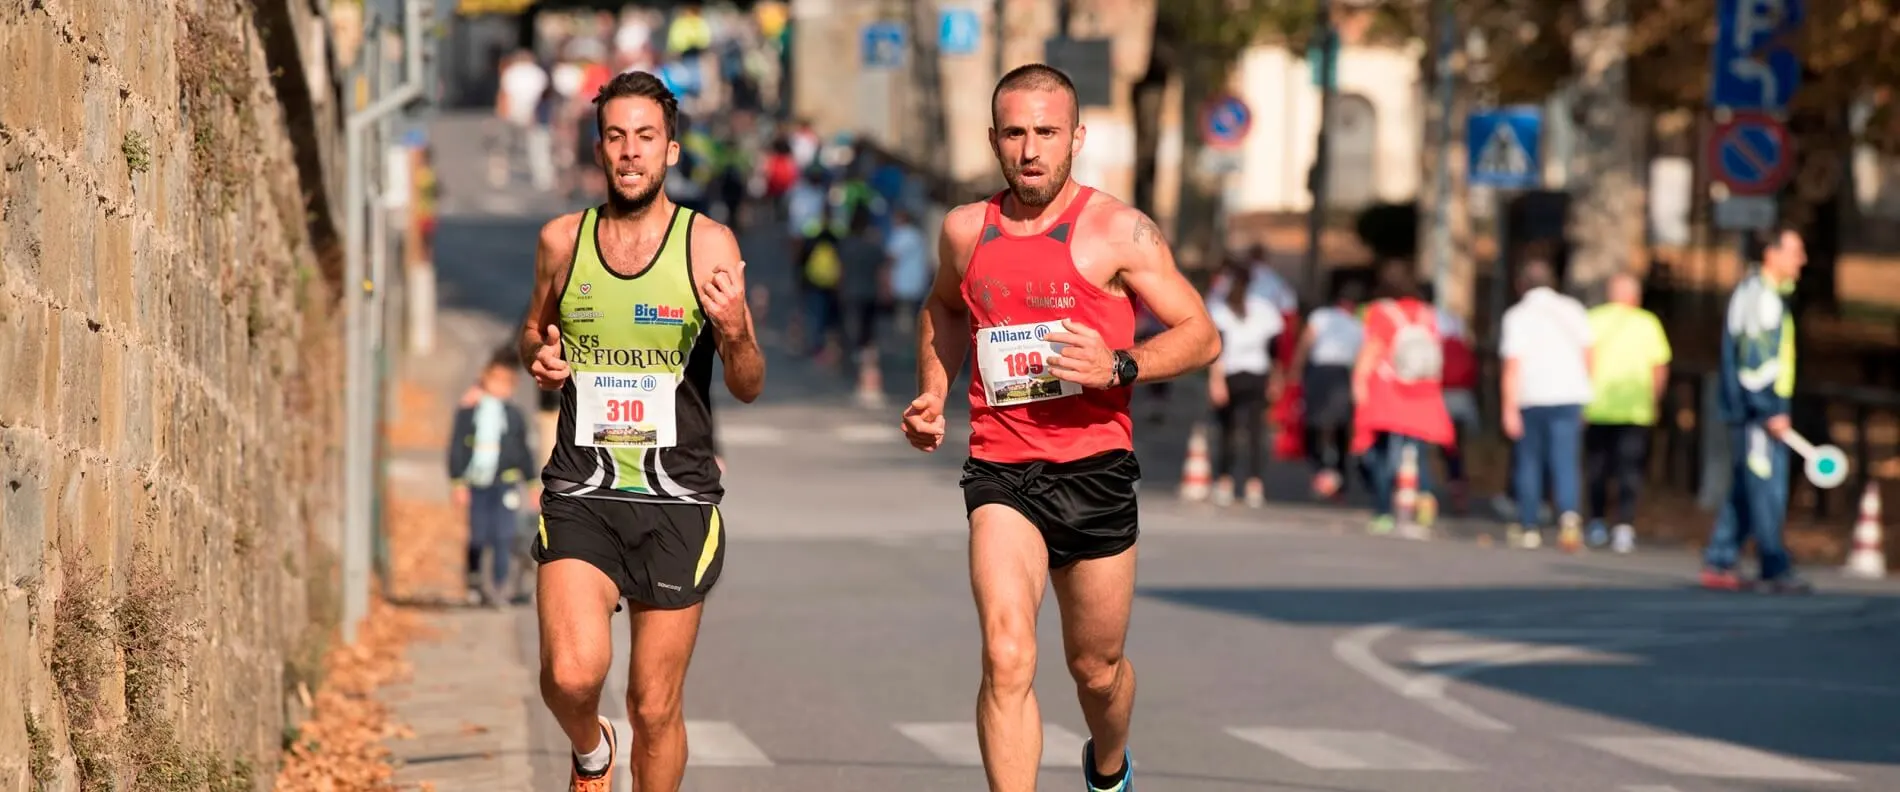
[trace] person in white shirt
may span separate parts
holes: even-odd
[[[1209,394],[1223,438],[1217,450],[1213,496],[1216,505],[1231,504],[1241,455],[1246,457],[1245,501],[1250,507],[1264,506],[1265,498],[1263,475],[1267,410],[1273,381],[1271,343],[1284,329],[1284,320],[1277,307],[1249,290],[1251,271],[1244,267],[1232,267],[1228,275],[1233,286],[1223,300],[1209,304],[1210,317],[1222,336],[1221,354],[1209,369]]]
[[[1519,510],[1509,533],[1513,543],[1532,549],[1541,543],[1538,520],[1545,474],[1550,476],[1560,530],[1558,543],[1567,553],[1583,547],[1582,521],[1580,513],[1582,409],[1594,396],[1590,374],[1593,337],[1586,309],[1579,301],[1554,290],[1555,274],[1548,262],[1534,258],[1520,270],[1518,284],[1523,297],[1503,315],[1500,351],[1503,367],[1500,385],[1503,430],[1515,443],[1512,483]]]
[[[913,213],[904,207],[893,211],[891,231],[885,243],[886,252],[892,263],[890,274],[890,290],[897,304],[895,312],[903,333],[912,333],[935,272],[931,245],[927,243]]]
[[[1298,295],[1285,279],[1270,263],[1267,251],[1263,246],[1256,244],[1249,249],[1245,263],[1238,267],[1229,267],[1216,275],[1205,298],[1210,305],[1225,301],[1229,290],[1237,281],[1231,273],[1244,269],[1251,275],[1240,287],[1254,296],[1266,301],[1283,314],[1296,314],[1300,308]]]
[[[508,185],[513,152],[520,151],[525,158],[534,188],[541,191],[550,188],[553,182],[553,166],[551,144],[546,120],[540,112],[550,84],[549,74],[536,61],[533,52],[519,49],[501,62],[496,103],[497,116],[503,121],[506,147],[491,158],[491,184],[498,188]]]
[[[1302,417],[1307,433],[1308,455],[1316,468],[1312,488],[1320,498],[1331,499],[1341,495],[1346,479],[1354,407],[1351,386],[1352,370],[1363,341],[1363,326],[1356,312],[1364,297],[1364,288],[1358,281],[1340,280],[1335,283],[1332,303],[1317,308],[1309,315],[1299,343],[1288,366],[1288,382],[1298,384],[1303,402]]]

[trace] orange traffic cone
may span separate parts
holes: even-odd
[[[1853,546],[1843,572],[1846,576],[1868,578],[1883,578],[1887,574],[1881,520],[1881,500],[1876,482],[1868,481],[1862,500],[1859,515],[1853,535]]]
[[[1211,467],[1208,456],[1206,431],[1204,425],[1197,423],[1191,431],[1179,494],[1184,501],[1203,501],[1209,496],[1211,488]]]
[[[876,348],[867,348],[860,351],[859,358],[859,374],[856,394],[859,405],[866,408],[877,408],[885,404],[877,352]]]
[[[1393,500],[1393,509],[1398,535],[1407,538],[1423,538],[1423,531],[1416,520],[1416,511],[1418,503],[1418,455],[1416,446],[1408,444],[1402,449],[1399,468],[1397,472]]]

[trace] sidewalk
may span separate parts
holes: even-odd
[[[529,789],[531,776],[528,704],[534,692],[533,664],[524,660],[515,627],[520,611],[465,606],[464,551],[467,533],[464,512],[452,505],[444,467],[444,450],[455,400],[466,388],[504,327],[492,317],[447,309],[438,316],[437,348],[428,356],[411,356],[402,363],[397,413],[390,422],[403,428],[392,445],[388,473],[391,508],[407,511],[410,518],[391,521],[402,528],[391,535],[391,544],[413,548],[393,555],[406,561],[394,574],[393,597],[417,609],[434,636],[416,641],[407,652],[413,672],[409,680],[380,690],[379,697],[403,731],[388,741],[399,789],[471,792]]]
[[[394,595],[417,608],[433,635],[411,644],[407,656],[414,672],[407,681],[379,690],[379,697],[403,729],[389,744],[399,788],[407,790],[524,790],[530,783],[527,697],[533,686],[532,671],[522,658],[515,631],[517,611],[463,606],[462,552],[467,538],[461,510],[451,506],[441,462],[444,437],[431,444],[395,445],[389,473],[389,492],[403,494],[391,507],[409,510],[416,518],[399,522],[410,527],[391,538],[391,543],[431,542],[431,551],[401,554],[421,561],[395,573]],[[447,348],[425,360],[410,360],[406,367],[402,420],[417,430],[418,441],[431,437],[430,428],[444,435],[454,398],[466,385],[467,375],[452,363],[480,352]],[[447,344],[483,337],[475,333],[444,332],[437,337]],[[449,316],[443,329],[451,329],[459,318]]]

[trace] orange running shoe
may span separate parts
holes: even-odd
[[[611,723],[603,717],[598,718],[609,756],[607,766],[597,775],[589,776],[582,773],[577,757],[571,757],[571,779],[569,792],[611,792],[612,788],[611,779],[617,755],[617,735]]]

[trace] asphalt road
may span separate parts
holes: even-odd
[[[1698,792],[1705,790],[1900,789],[1899,588],[1813,572],[1822,593],[1805,599],[1707,593],[1690,587],[1695,560],[1682,549],[1576,556],[1481,547],[1456,539],[1422,542],[1365,536],[1358,513],[1300,505],[1221,509],[1176,501],[1183,421],[1138,426],[1147,481],[1142,491],[1144,535],[1129,651],[1140,678],[1132,740],[1143,790]],[[957,480],[962,438],[930,456],[911,451],[894,429],[912,355],[893,355],[885,370],[892,406],[870,410],[852,406],[848,381],[783,354],[774,335],[766,396],[753,406],[721,402],[717,415],[728,464],[728,555],[722,580],[709,602],[686,697],[692,758],[684,789],[700,792],[872,792],[983,789],[973,727],[980,641],[967,580],[965,528]],[[524,304],[535,225],[556,205],[525,200],[506,207],[445,199],[448,210],[487,214],[444,217],[438,254],[447,349],[469,355],[504,335]],[[1077,788],[1083,725],[1061,660],[1053,596],[1044,610],[1038,688],[1046,722],[1043,788]],[[528,679],[496,679],[496,693],[528,699],[537,790],[565,789],[567,748]],[[748,234],[743,241],[755,282],[785,282],[784,252],[770,234]],[[602,713],[624,722],[626,622],[616,621],[618,658]],[[521,608],[514,635],[495,635],[498,650],[536,655],[533,610]],[[1192,387],[1177,397],[1176,418],[1194,416]]]

